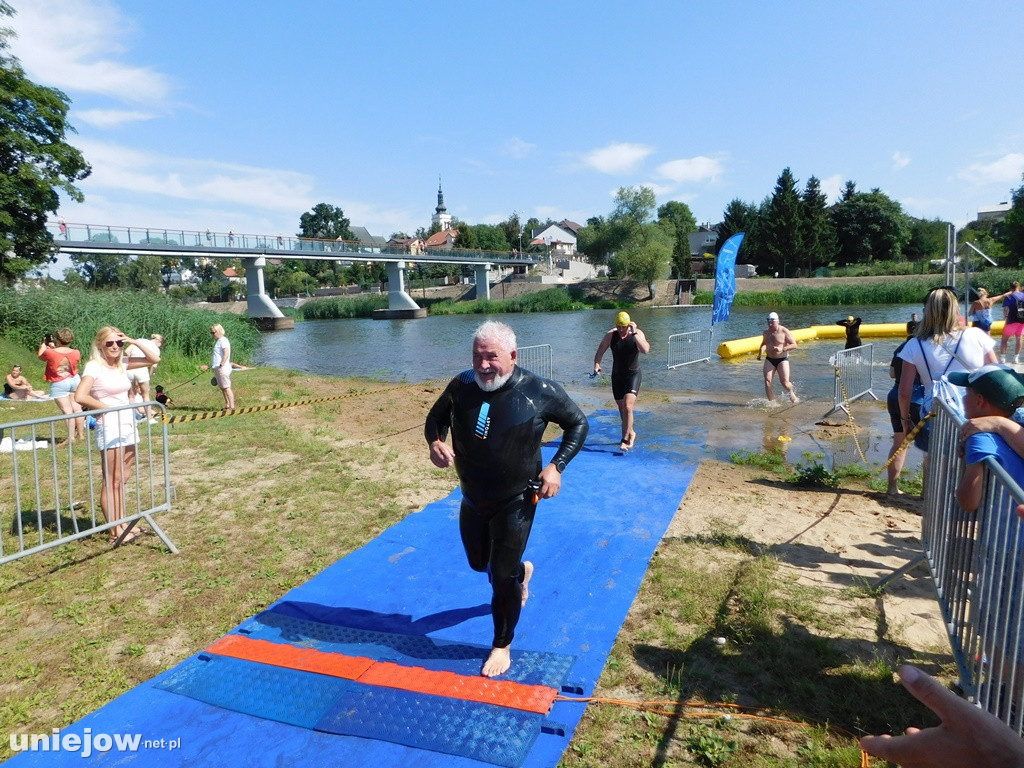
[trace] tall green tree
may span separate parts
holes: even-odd
[[[458,234],[454,242],[453,247],[459,249],[465,249],[469,250],[478,248],[476,233],[473,227],[465,222],[458,220],[453,220],[450,228],[458,230]]]
[[[669,227],[674,239],[671,261],[674,274],[677,278],[686,279],[692,278],[692,267],[689,240],[689,234],[697,230],[697,223],[689,206],[685,203],[674,201],[670,201],[657,208],[658,221]]]
[[[935,219],[929,221],[908,217],[908,226],[909,236],[906,244],[902,249],[901,258],[917,262],[933,259],[944,258],[946,254],[949,228],[949,223]]]
[[[591,264],[608,264],[611,257],[622,244],[622,230],[601,216],[587,218],[587,222],[579,231],[577,237],[577,250],[586,255]]]
[[[309,211],[300,215],[300,230],[296,236],[303,238],[352,241],[356,239],[350,228],[350,222],[341,208],[325,203],[318,203]],[[340,277],[339,272],[341,268],[337,260],[325,259],[306,262],[300,270],[308,276],[314,276],[313,280],[319,284],[339,285]],[[291,289],[297,282],[293,280],[286,286]],[[324,275],[324,279],[319,279],[319,275]],[[323,273],[330,273],[329,277]]]
[[[853,191],[848,182],[849,195],[844,191],[843,199],[832,209],[832,220],[836,231],[838,247],[836,263],[842,266],[873,261],[900,261],[903,247],[909,242],[910,236],[909,222],[900,205],[876,188],[867,193]]]
[[[512,247],[519,249],[521,244],[523,248],[527,243],[521,242],[528,236],[523,231],[518,212],[514,211],[508,218],[497,225],[503,230],[506,241]]]
[[[1007,248],[1010,260],[1013,266],[1020,266],[1024,261],[1024,184],[1011,192],[1011,207],[1003,223],[1002,232],[1003,236],[1002,241]]]
[[[797,181],[787,166],[779,176],[764,219],[764,246],[775,270],[783,277],[789,276],[796,267],[803,254],[802,236],[804,227],[802,220],[801,198],[797,188]]]
[[[300,230],[296,235],[301,238],[356,240],[350,229],[350,221],[344,214],[342,209],[326,203],[318,203],[311,210],[300,215]]]
[[[715,248],[717,254],[729,238],[740,232],[745,233],[741,251],[742,263],[753,264],[761,275],[770,275],[773,270],[771,259],[761,245],[761,220],[762,210],[767,208],[769,200],[765,200],[760,206],[734,198],[727,206],[723,214],[723,220],[718,227],[718,236]]]
[[[86,178],[91,170],[80,152],[65,141],[66,135],[75,130],[66,120],[70,100],[62,91],[36,84],[27,78],[17,58],[10,54],[9,45],[13,31],[0,25],[0,284],[7,283],[21,276],[31,268],[56,261],[53,239],[45,227],[48,215],[56,213],[60,205],[59,192],[64,192],[69,198],[81,202],[84,196],[74,184]],[[0,0],[0,17],[11,17],[16,12],[6,0]]]
[[[667,275],[673,247],[673,239],[671,234],[652,220],[657,206],[654,191],[647,187],[620,187],[615,198],[615,206],[609,219],[610,224],[619,230],[616,234],[622,240],[612,264],[616,272],[649,284],[650,299],[654,298],[653,281]]]
[[[809,276],[811,276],[816,266],[830,264],[834,257],[836,248],[835,233],[829,213],[827,197],[821,190],[820,182],[813,174],[808,180],[801,198],[801,216],[802,226],[801,239]]]

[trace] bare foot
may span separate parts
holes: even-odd
[[[628,445],[630,448],[634,447],[637,435],[635,431],[631,431],[629,436]]]
[[[508,647],[502,648],[494,647],[484,664],[482,668],[482,675],[490,678],[495,677],[504,673],[510,668],[511,662],[510,651]]]
[[[898,495],[902,495],[905,493],[897,487],[887,489],[887,495],[893,496]]]
[[[532,577],[534,570],[533,564],[529,561],[524,561],[524,580],[521,585],[521,605],[525,606],[529,597],[529,583]]]
[[[790,397],[791,403],[796,404],[800,402],[800,401],[795,392],[796,391],[791,391],[790,393]]]
[[[625,440],[620,441],[620,451],[624,452],[628,451],[630,447],[629,443]]]

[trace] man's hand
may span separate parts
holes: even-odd
[[[440,440],[435,440],[430,445],[430,458],[433,464],[440,468],[448,468],[453,465],[455,456],[454,452],[448,444]]]
[[[552,462],[544,467],[539,476],[542,485],[538,495],[542,498],[551,498],[557,495],[560,489],[561,483],[561,474]]]
[[[933,678],[914,667],[904,666],[899,671],[901,683],[915,697],[937,714],[942,721],[939,726],[925,729],[908,728],[904,736],[868,736],[860,738],[860,746],[868,753],[909,768],[953,768],[961,766],[976,768],[999,768],[1024,764],[1024,742],[1014,732],[995,717],[954,694]]]

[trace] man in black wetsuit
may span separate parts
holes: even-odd
[[[622,423],[622,437],[619,450],[627,451],[634,446],[636,434],[633,428],[634,422],[634,408],[641,382],[642,374],[639,362],[639,353],[649,353],[650,345],[644,334],[630,318],[629,314],[623,311],[618,313],[615,327],[609,330],[604,336],[595,355],[594,368],[595,375],[601,372],[601,360],[605,352],[610,348],[613,356],[613,365],[611,378],[613,397],[619,410]]]
[[[506,324],[489,321],[478,327],[473,339],[473,368],[453,378],[428,414],[424,431],[433,464],[443,469],[455,465],[463,495],[460,513],[460,533],[470,567],[479,572],[488,571],[492,587],[492,614],[494,625],[492,649],[481,671],[490,678],[505,673],[511,665],[510,646],[521,610],[527,599],[533,564],[522,561],[539,499],[553,497],[559,492],[564,467],[579,452],[589,430],[585,415],[557,383],[538,377],[516,366],[516,337]],[[542,468],[541,443],[549,421],[558,424],[564,430],[560,446],[549,464]],[[451,429],[452,447],[444,442]]]

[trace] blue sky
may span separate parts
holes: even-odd
[[[759,203],[787,165],[802,185],[815,174],[832,200],[848,178],[864,191],[878,186],[916,216],[966,223],[982,208],[1008,199],[1024,173],[1024,58],[1020,51],[1024,4],[1014,1],[852,2],[579,2],[379,2],[191,0],[15,0],[13,48],[32,80],[61,89],[71,97],[72,142],[83,151],[94,172],[81,186],[86,203],[65,203],[60,212],[70,222],[261,233],[296,233],[300,215],[321,201],[341,207],[352,222],[382,236],[430,225],[440,175],[449,213],[471,223],[497,223],[515,210],[523,217],[584,220],[610,212],[618,187],[648,184],[660,202],[684,201],[699,221],[718,221],[730,199]]]

